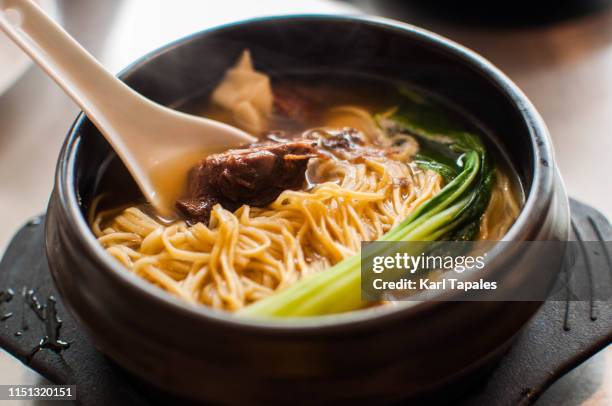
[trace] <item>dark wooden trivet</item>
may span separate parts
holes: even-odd
[[[31,220],[19,231],[9,246],[0,265],[0,293],[0,325],[0,346],[53,383],[77,385],[78,403],[85,406],[104,404],[120,405],[154,405],[150,391],[135,383],[128,375],[99,352],[69,314],[58,296],[47,266],[43,244],[43,217]],[[547,301],[518,337],[515,343],[493,371],[459,403],[466,406],[531,404],[553,382],[612,341],[612,301]],[[612,227],[604,216],[588,206],[572,200],[573,239],[581,238],[586,241],[612,241]],[[598,255],[587,261],[605,266],[593,267],[591,274],[581,276],[590,278],[593,286],[610,281],[610,254],[603,243],[599,252],[586,251],[586,255]],[[57,314],[62,323],[59,336],[54,336],[55,326],[49,319],[54,317],[53,302],[49,297],[55,297]],[[46,341],[61,345],[47,345],[34,352],[46,336]],[[62,340],[70,345],[63,349]],[[9,289],[14,292],[12,299]]]

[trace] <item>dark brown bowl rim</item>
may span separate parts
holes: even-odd
[[[56,171],[56,192],[69,227],[77,231],[82,239],[86,253],[119,283],[128,284],[133,288],[146,293],[149,298],[195,319],[200,319],[229,328],[239,328],[257,331],[295,333],[332,329],[360,328],[423,312],[432,311],[440,307],[445,301],[432,301],[416,303],[412,306],[382,307],[334,315],[305,318],[277,319],[257,319],[241,318],[202,306],[193,306],[167,293],[124,269],[120,264],[107,254],[95,238],[81,212],[75,187],[75,165],[79,142],[78,132],[87,118],[82,112],[72,125],[61,152]],[[349,24],[358,23],[381,27],[391,31],[398,31],[428,46],[435,47],[454,56],[466,64],[470,65],[506,95],[520,113],[529,132],[533,151],[533,180],[524,205],[519,216],[504,238],[509,241],[526,240],[535,233],[540,225],[531,219],[543,217],[551,202],[556,169],[554,165],[552,145],[544,122],[532,104],[523,93],[510,79],[483,57],[449,39],[409,24],[378,17],[307,14],[303,15],[262,17],[240,21],[200,31],[170,43],[145,55],[119,73],[119,77],[125,78],[156,57],[177,47],[211,33],[249,24],[285,20],[291,20],[294,24],[303,21],[327,20]],[[492,261],[499,255],[501,250],[495,250],[487,257]]]

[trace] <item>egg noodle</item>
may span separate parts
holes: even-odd
[[[309,190],[301,191],[286,190],[267,208],[243,206],[233,213],[217,205],[213,209],[209,226],[199,223],[189,227],[183,220],[167,226],[137,205],[126,209],[99,212],[92,219],[92,229],[99,241],[108,252],[129,270],[175,295],[192,303],[202,303],[215,308],[233,311],[294,283],[305,275],[323,270],[359,251],[361,242],[375,240],[400,222],[419,205],[437,193],[442,188],[442,178],[434,171],[423,171],[405,163],[383,158],[366,158],[356,162],[331,159],[317,159],[309,166],[308,179],[317,181]]]
[[[234,311],[292,284],[306,275],[324,270],[359,251],[361,242],[375,240],[399,223],[417,207],[437,193],[443,185],[442,178],[435,172],[422,170],[398,161],[381,158],[367,158],[358,163],[339,160],[317,160],[309,168],[309,178],[319,181],[309,190],[301,191],[286,190],[267,208],[243,206],[233,213],[217,205],[213,209],[209,226],[200,223],[190,226],[180,220],[168,226],[140,206],[98,212],[91,219],[92,230],[104,248],[126,268],[163,289],[189,302],[205,304],[214,308]],[[479,239],[498,239],[508,230],[519,211],[506,176],[498,171],[490,203],[481,223]]]

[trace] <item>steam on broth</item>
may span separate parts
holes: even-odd
[[[242,128],[260,137],[260,142],[205,157],[190,172],[188,179],[167,178],[184,189],[174,218],[161,218],[146,204],[135,200],[117,208],[112,191],[99,197],[92,208],[90,218],[92,230],[106,251],[131,271],[185,301],[256,316],[304,316],[351,310],[364,306],[359,300],[357,260],[361,242],[382,239],[413,241],[417,237],[427,239],[479,239],[500,240],[517,217],[522,199],[516,176],[492,146],[484,144],[477,127],[460,114],[426,94],[400,84],[370,79],[323,76],[290,76],[273,80],[255,69],[247,51],[210,96],[191,105],[192,111]],[[435,224],[431,234],[421,234],[414,220],[424,213],[458,207],[457,217],[447,224]],[[432,197],[454,188],[464,188],[460,199],[439,203]],[[317,298],[317,277],[327,290]]]

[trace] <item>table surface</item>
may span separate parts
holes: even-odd
[[[554,142],[557,161],[571,195],[601,210],[607,217],[612,217],[612,194],[610,178],[612,174],[612,136],[608,127],[612,121],[612,9],[595,14],[544,27],[497,31],[462,27],[422,20],[406,11],[402,16],[403,20],[431,29],[479,52],[499,67],[522,88],[545,119]],[[356,13],[349,4],[322,0],[294,0],[290,2],[275,0],[227,0],[215,3],[214,8],[204,7],[206,2],[196,0],[163,1],[159,0],[59,0],[65,26],[82,44],[112,70],[116,71],[147,51],[195,30],[237,19],[258,15],[298,12],[327,12]],[[5,213],[0,219],[0,255],[13,234],[26,219],[43,211],[51,190],[56,158],[66,133],[79,110],[56,86],[37,69],[30,69],[21,80],[0,98],[0,213]],[[608,347],[553,385],[539,401],[537,405],[612,405],[612,348]],[[0,353],[0,384],[38,383],[42,379],[5,353]],[[381,12],[368,3],[356,1],[360,11],[376,13]]]

